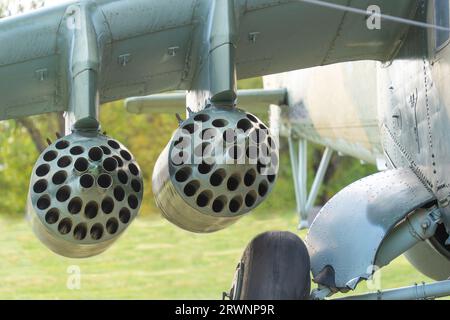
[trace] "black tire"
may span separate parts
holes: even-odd
[[[306,247],[302,240],[296,235],[290,232],[271,231],[263,233],[254,238],[249,244],[244,252],[239,265],[231,293],[233,299],[240,300],[301,300],[308,299],[310,294],[310,264],[309,255]]]

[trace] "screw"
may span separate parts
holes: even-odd
[[[122,65],[120,66],[124,67],[130,62],[131,58],[131,54],[127,53],[128,54],[123,54],[118,57],[118,61],[119,65]]]
[[[173,46],[175,47],[169,47],[168,50],[168,55],[172,56],[172,57],[176,56],[177,52],[178,52],[179,48],[178,46]]]
[[[250,42],[254,44],[255,42],[256,44],[257,36],[261,33],[259,32],[251,32],[250,34],[249,32],[248,38]]]

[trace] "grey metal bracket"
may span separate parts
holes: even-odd
[[[409,168],[380,172],[352,183],[337,194],[322,208],[310,228],[306,241],[311,259],[311,268],[315,282],[326,287],[344,292],[355,288],[360,281],[371,277],[377,265],[384,265],[408,249],[416,243],[431,236],[435,227],[439,220],[439,215],[432,209],[426,211],[418,210],[413,216],[406,218],[410,213],[431,203],[435,200],[435,196],[427,189]],[[422,228],[422,223],[429,224],[426,228]]]
[[[298,139],[298,146],[296,149],[293,136],[289,135],[288,139],[290,158],[292,168],[295,194],[298,216],[299,214],[299,222],[298,229],[302,230],[309,227],[309,217],[314,204],[317,198],[318,192],[321,186],[332,156],[334,151],[330,148],[326,147],[319,166],[309,193],[307,189],[307,141],[303,138]]]
[[[98,89],[100,61],[101,52],[94,20],[97,13],[97,7],[95,3],[91,1],[83,1],[69,6],[66,10],[61,28],[62,28],[61,34],[64,39],[63,50],[65,55],[69,57],[66,67],[67,71],[69,100],[68,110],[65,115],[66,121],[66,133],[70,133],[71,130],[98,131],[99,129],[98,115],[99,97],[99,89]],[[102,15],[97,15],[102,19]]]
[[[237,96],[237,81],[235,60],[237,39],[235,2],[226,0],[214,0],[210,2],[209,15],[202,50],[206,54],[201,57],[202,61],[197,74],[193,82],[192,88],[188,92],[186,98],[187,106],[194,111],[198,111],[210,103],[221,106],[234,107]]]

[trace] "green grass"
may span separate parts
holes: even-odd
[[[268,230],[288,230],[296,233],[296,219],[294,213],[271,213],[259,210],[254,214],[242,219],[236,224],[223,231],[207,235],[197,235],[180,230],[160,218],[142,218],[135,221],[121,238],[106,252],[96,257],[78,260],[60,257],[46,249],[34,236],[26,221],[16,219],[0,218],[0,299],[7,299],[210,299],[220,299],[222,291],[228,290],[234,273],[234,269],[247,243],[258,233]],[[402,256],[382,271],[382,288],[410,285],[415,282],[430,281],[413,269]],[[78,265],[81,269],[81,290],[68,290],[66,284],[68,277],[67,268],[72,265]],[[363,282],[357,292],[368,291],[366,286]]]

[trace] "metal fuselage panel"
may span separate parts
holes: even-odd
[[[311,141],[328,146],[341,152],[369,162],[375,163],[377,159],[384,157],[388,167],[410,167],[424,184],[437,195],[438,199],[446,199],[450,194],[450,179],[447,173],[450,157],[450,92],[446,89],[450,80],[450,46],[447,44],[437,50],[435,44],[435,36],[436,30],[416,27],[411,27],[403,41],[401,48],[392,61],[384,63],[369,61],[349,62],[291,72],[265,77],[264,82],[266,88],[287,87],[289,108],[284,113],[284,129],[290,129]],[[434,23],[434,11],[433,2],[423,2],[429,4],[419,8],[414,19]]]
[[[372,61],[360,61],[313,68],[265,77],[264,82],[265,88],[287,88],[289,108],[283,111],[283,134],[293,133],[319,144],[331,147],[333,149],[374,164],[382,154],[378,125],[377,96],[377,69],[380,63]]]

